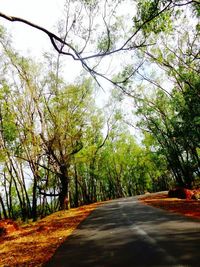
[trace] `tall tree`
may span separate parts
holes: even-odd
[[[146,96],[142,98],[138,99],[138,103],[143,103],[141,110],[139,107],[138,112],[143,116],[144,120],[142,123],[157,139],[163,152],[167,158],[169,165],[175,176],[178,184],[184,186],[192,187],[199,174],[199,157],[198,153],[199,145],[199,140],[197,136],[199,136],[199,89],[199,50],[198,46],[199,40],[198,7],[194,2],[194,11],[197,17],[191,22],[187,16],[182,17],[183,13],[178,13],[177,23],[182,26],[179,29],[175,28],[168,34],[164,34],[157,35],[160,45],[157,47],[153,47],[143,50],[143,55],[147,61],[157,65],[157,70],[160,76],[164,72],[168,87],[157,78],[153,79],[147,76],[140,74],[149,84],[144,85],[149,89],[152,87],[156,93]],[[173,36],[173,43],[171,41]],[[188,127],[191,129],[189,132]]]
[[[140,1],[142,0],[128,1],[128,5],[132,8],[127,9],[126,2],[117,0],[113,1],[109,0],[103,1],[92,0],[88,1],[83,0],[79,1],[66,0],[65,8],[66,16],[66,20],[60,23],[59,34],[55,34],[42,27],[24,19],[0,13],[0,17],[13,22],[17,21],[25,24],[30,27],[33,27],[45,33],[49,38],[55,50],[60,54],[71,57],[76,61],[80,61],[84,69],[90,73],[100,86],[99,78],[103,78],[109,81],[123,90],[125,90],[123,82],[130,78],[137,70],[137,66],[132,68],[124,79],[114,80],[103,72],[102,63],[104,57],[112,57],[112,55],[128,54],[128,58],[139,48],[144,48],[152,45],[152,39],[150,37],[152,33],[158,34],[165,30],[172,28],[172,21],[176,19],[176,14],[186,6],[188,6],[195,10],[196,13],[199,14],[199,1],[169,0],[158,0],[154,1],[150,0]],[[122,8],[126,10],[125,15],[121,12]],[[127,68],[126,62],[123,68]],[[98,31],[98,36],[95,35]]]

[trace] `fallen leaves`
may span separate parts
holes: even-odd
[[[0,238],[0,267],[7,266],[12,267],[16,266],[25,267],[37,267],[41,266],[51,258],[55,251],[74,230],[76,229],[80,222],[84,220],[100,203],[94,203],[94,204],[83,206],[79,208],[72,209],[68,211],[60,211],[50,215],[42,219],[35,223],[32,223],[28,225],[17,228],[17,227]],[[11,221],[9,225],[12,225]]]
[[[12,267],[16,266],[25,267],[37,267],[41,266],[51,258],[55,251],[74,230],[79,224],[82,221],[101,203],[97,203],[66,211],[60,211],[50,215],[35,223],[33,223],[19,227],[13,222],[9,220],[6,224],[8,228],[6,235],[2,235],[0,238],[0,267]],[[140,198],[142,202],[155,207],[165,209],[173,212],[177,212],[189,216],[195,217],[200,219],[200,201],[190,200],[186,200],[175,198],[168,198],[167,194],[148,194],[144,197]]]
[[[194,200],[187,200],[175,198],[169,198],[167,194],[162,193],[160,194],[150,194],[140,198],[140,202],[141,201],[146,204],[149,205],[159,208],[182,214],[186,216],[188,216],[200,219],[200,201]]]
[[[17,223],[9,219],[4,219],[6,220],[0,220],[0,237],[4,236],[10,233],[14,232],[19,229],[19,227]]]

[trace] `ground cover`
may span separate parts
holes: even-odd
[[[82,221],[100,204],[96,203],[94,204],[88,205],[66,211],[60,211],[50,215],[34,223],[18,226],[16,223],[9,220],[0,221],[0,228],[5,230],[0,231],[0,267],[12,267],[16,266],[25,267],[35,267],[42,266],[45,262],[49,260],[56,250],[73,231],[78,225]]]
[[[96,203],[94,204],[88,205],[66,211],[60,211],[50,215],[36,222],[25,225],[18,225],[17,223],[10,220],[6,220],[0,221],[0,230],[5,228],[5,231],[0,231],[0,267],[12,267],[16,266],[25,267],[37,267],[41,266],[51,258],[57,248],[70,236],[74,229],[76,229],[79,223],[85,219],[96,207],[103,203]],[[167,193],[159,193],[157,194],[148,194],[138,199],[143,203],[159,208],[182,214],[200,219],[200,201],[190,199],[189,200],[174,198],[169,198]]]
[[[187,199],[181,199],[173,197],[174,198],[169,198],[167,193],[162,193],[158,194],[147,194],[139,199],[142,202],[148,205],[167,210],[171,212],[174,212],[182,214],[186,216],[188,216],[200,219],[200,202],[199,200]]]

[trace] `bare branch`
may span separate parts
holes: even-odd
[[[77,53],[76,51],[70,44],[63,40],[59,37],[53,33],[42,27],[38,25],[24,19],[18,17],[10,16],[7,15],[1,12],[0,13],[0,17],[2,17],[12,22],[21,22],[32,27],[37,29],[43,32],[48,35],[53,46],[58,53],[62,53],[62,54],[71,56],[74,60],[78,60],[78,58],[76,58],[74,54],[66,52],[61,51],[56,44],[56,40],[57,41],[63,45],[65,45],[71,49],[75,54]]]
[[[171,97],[173,96],[169,93],[171,92],[169,92],[158,83],[155,81],[145,76],[138,71],[138,76],[139,74],[142,78],[143,79],[154,85],[159,88],[164,92],[165,92],[165,94]]]

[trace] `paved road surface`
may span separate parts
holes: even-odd
[[[97,208],[74,232],[63,244],[57,251],[46,267],[129,267],[150,266],[154,267],[159,266],[200,266],[200,220],[194,220],[144,205],[138,202],[136,197],[131,198],[116,200],[105,204]]]

